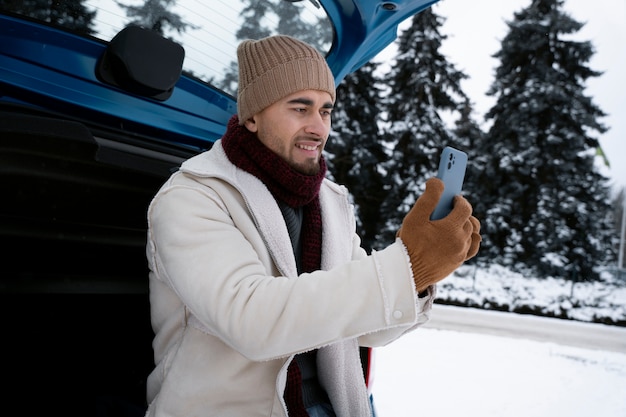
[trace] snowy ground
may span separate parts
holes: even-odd
[[[487,269],[464,266],[439,284],[438,299],[445,302],[481,308],[520,312],[532,312],[536,314],[588,322],[601,322],[607,324],[615,324],[626,325],[626,281],[613,279],[606,273],[604,282],[585,283],[581,282],[573,284],[563,279],[555,278],[541,279],[524,277],[495,264]]]
[[[421,328],[382,348],[376,349],[373,391],[378,417],[479,417],[596,417],[626,417],[626,353],[591,350],[535,341],[427,328]],[[465,266],[439,284],[438,299],[448,303],[508,311],[522,311],[585,322],[619,323],[626,326],[626,283],[607,278],[604,283],[575,283],[555,278],[541,280],[524,277],[499,266],[482,269]]]
[[[622,417],[626,416],[626,353],[605,352],[532,341],[435,329],[421,328],[382,348],[376,349],[373,391],[378,417],[414,417],[418,416],[439,417],[562,417]]]

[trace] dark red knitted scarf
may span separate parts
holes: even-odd
[[[320,161],[320,171],[315,175],[308,175],[299,173],[292,168],[282,159],[258,140],[257,136],[244,127],[239,125],[236,114],[229,121],[226,132],[222,139],[222,145],[228,158],[233,164],[255,176],[264,183],[275,198],[294,208],[303,207],[303,221],[301,234],[302,244],[301,265],[304,272],[311,272],[320,269],[321,257],[322,226],[319,199],[319,191],[326,172],[326,165],[323,156]],[[301,377],[296,361],[292,360],[288,369],[287,383],[284,395],[290,417],[304,417],[308,416],[302,400]]]

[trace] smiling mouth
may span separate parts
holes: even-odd
[[[301,149],[309,151],[316,151],[319,145],[310,145],[296,144],[297,147]]]

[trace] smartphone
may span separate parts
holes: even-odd
[[[431,215],[431,220],[437,220],[447,216],[452,209],[453,205],[453,200],[455,196],[461,194],[466,168],[468,158],[466,153],[457,149],[448,146],[443,149],[441,156],[437,176],[444,184],[444,191],[435,209]]]

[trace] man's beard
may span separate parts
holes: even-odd
[[[319,173],[321,166],[320,168],[319,158],[314,162],[309,162],[296,164],[296,163],[289,162],[289,165],[296,171],[302,174],[307,175],[315,175]]]

